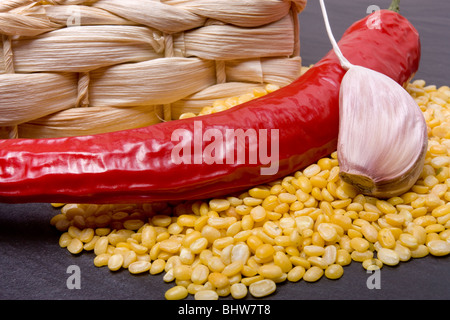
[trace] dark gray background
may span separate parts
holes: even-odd
[[[106,268],[98,268],[93,265],[93,253],[83,253],[75,257],[58,245],[59,234],[48,222],[59,211],[51,208],[49,204],[0,204],[0,299],[164,299],[164,292],[174,285],[164,283],[161,275],[157,276],[145,275],[133,276],[126,270],[113,273]],[[370,276],[362,267],[360,263],[353,263],[345,268],[344,277],[334,281],[323,278],[316,283],[308,283],[304,282],[279,284],[275,295],[265,298],[274,300],[337,299],[450,299],[450,256],[440,258],[429,256],[425,258],[412,260],[394,267],[384,267],[381,271],[381,289],[368,289],[366,283]],[[446,0],[425,1],[421,0],[402,0],[401,13],[412,22],[421,34],[422,44],[422,57],[420,69],[415,78],[426,80],[428,84],[443,85],[450,85],[449,74],[449,19],[447,15],[450,10],[450,3]],[[301,36],[301,53],[305,66],[316,62],[332,48],[326,34],[317,0],[309,0],[307,8],[300,16]],[[332,1],[326,1],[329,16],[335,37],[339,39],[347,27],[355,21],[365,16],[367,7],[374,4],[382,8],[388,8],[390,1],[383,0],[346,0]],[[65,272],[70,265],[77,265],[81,271],[81,289],[69,290],[66,285],[67,278],[71,275]]]

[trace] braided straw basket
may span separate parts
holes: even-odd
[[[306,5],[306,0],[52,0],[42,1],[20,0],[0,0],[0,7],[0,138],[43,138],[93,134],[140,127],[179,118],[182,113],[191,112],[196,113],[216,100],[239,95],[268,84],[287,85],[299,76],[301,67],[298,15]]]

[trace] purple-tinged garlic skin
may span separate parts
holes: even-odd
[[[421,110],[414,100],[403,87],[390,78],[378,72],[359,66],[352,66],[347,72],[342,81],[340,91],[340,119],[337,151],[341,178],[346,182],[355,186],[364,194],[383,198],[387,198],[398,195],[407,191],[412,187],[419,177],[423,168],[428,141],[427,126]]]

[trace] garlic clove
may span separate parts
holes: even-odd
[[[342,80],[340,91],[340,119],[337,151],[341,178],[348,183],[354,185],[364,194],[384,198],[395,196],[407,191],[416,182],[422,171],[427,149],[428,138],[427,127],[422,112],[412,97],[400,85],[390,78],[378,72],[359,66],[351,66]]]
[[[427,126],[423,115],[419,107],[405,89],[392,79],[378,72],[359,66],[351,64],[343,55],[332,33],[324,2],[320,0],[320,4],[328,36],[343,69],[347,71],[342,80],[340,90],[339,129],[337,151],[340,170],[340,177],[346,182],[354,186],[363,194],[383,198],[395,196],[407,191],[413,186],[422,172],[427,150],[428,139]]]

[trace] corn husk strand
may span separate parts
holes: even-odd
[[[77,97],[76,74],[64,73],[66,74],[42,73],[36,73],[34,74],[8,74],[0,75],[0,126],[5,126],[16,125],[59,111],[75,106]],[[23,92],[27,92],[26,96]]]
[[[85,5],[67,5],[63,6],[53,5],[43,5],[46,15],[50,21],[56,24],[61,28],[66,26],[69,24],[75,25],[78,23],[83,26],[92,25],[138,25],[138,23],[124,18],[99,8]]]
[[[0,12],[7,12],[12,10],[16,8],[28,6],[34,4],[34,1],[30,0],[2,0],[0,3]]]
[[[34,38],[21,38],[13,41],[14,53],[14,63],[16,72],[85,72],[107,66],[130,62],[138,62],[166,57],[165,36],[160,31],[138,26],[104,26],[77,26],[55,30]],[[228,25],[212,25],[174,36],[172,41],[173,46],[167,56],[188,57],[198,57],[209,60],[222,60],[245,59],[263,57],[277,57],[290,56],[294,50],[293,39],[295,33],[286,31],[293,29],[293,23],[289,16],[268,26],[254,29],[245,29]]]
[[[35,36],[50,31],[54,30],[59,26],[51,22],[47,17],[43,8],[30,5],[28,6],[14,9],[8,12],[0,12],[0,34],[11,36]]]
[[[141,106],[124,108],[106,107],[72,108],[31,121],[18,126],[18,135],[25,138],[38,136],[44,138],[48,138],[62,136],[75,136],[96,134],[103,133],[106,126],[112,131],[116,131],[147,126],[160,122],[163,117],[163,113],[162,106],[145,106]]]

